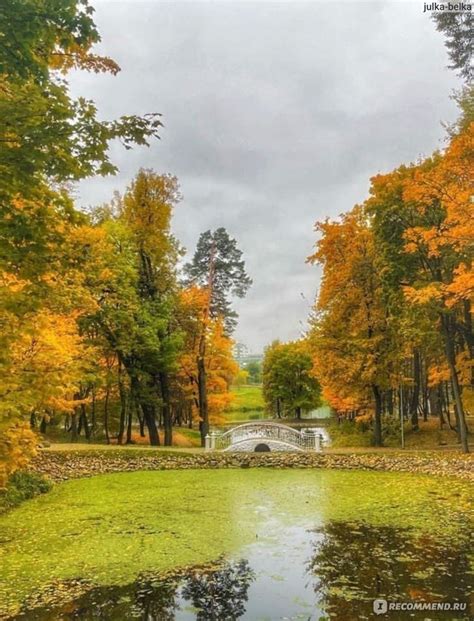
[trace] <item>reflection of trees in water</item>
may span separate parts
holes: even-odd
[[[178,587],[178,582],[176,578],[161,579],[141,578],[136,583],[123,586],[115,586],[94,588],[72,601],[67,599],[67,589],[63,589],[66,601],[61,606],[46,606],[29,610],[14,618],[20,621],[122,621],[130,619],[135,619],[143,621],[173,621],[177,610],[176,595]]]
[[[176,579],[170,579],[162,581],[146,581],[136,584],[135,593],[132,610],[133,618],[145,621],[173,621],[175,618],[175,612],[177,608],[176,598],[177,584]]]
[[[392,601],[409,601],[413,600],[466,602],[469,591],[469,550],[459,544],[455,545],[449,541],[441,542],[426,534],[418,536],[410,535],[406,530],[362,524],[332,522],[321,530],[322,540],[315,544],[315,552],[309,563],[309,569],[316,577],[315,589],[320,597],[320,603],[325,611],[341,621],[371,617],[372,601],[379,596]],[[429,612],[430,618],[446,618],[446,612]],[[426,613],[419,613],[423,619]]]
[[[127,619],[134,619],[142,621],[173,621],[181,599],[193,603],[197,621],[234,621],[244,614],[249,585],[254,579],[254,574],[246,560],[233,563],[223,562],[211,569],[197,569],[185,576],[177,576],[166,578],[143,576],[134,584],[118,587],[106,587],[96,588],[77,598],[58,607],[46,607],[31,610],[16,618],[31,621],[123,621]]]
[[[233,564],[228,564],[220,570],[208,572],[198,572],[187,578],[181,592],[182,596],[191,602],[197,610],[196,620],[201,621],[217,621],[237,619],[245,613],[244,603],[248,601],[248,589],[250,584],[254,579],[254,573],[245,559]]]

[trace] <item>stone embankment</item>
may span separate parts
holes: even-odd
[[[444,476],[452,476],[474,482],[474,456],[451,452],[397,453],[254,453],[186,453],[119,449],[115,450],[89,450],[66,451],[41,450],[30,465],[30,469],[42,474],[56,482],[108,473],[147,470],[237,468],[260,468],[264,467],[283,468],[325,468],[332,469],[390,471],[420,473]]]

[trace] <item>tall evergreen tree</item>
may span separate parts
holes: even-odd
[[[474,16],[471,11],[455,12],[441,11],[432,14],[435,22],[437,30],[443,33],[446,37],[445,44],[451,61],[450,68],[453,69],[468,83],[472,82],[474,75],[474,65],[473,61],[474,53]]]
[[[209,416],[207,392],[207,373],[205,365],[207,334],[210,319],[222,318],[228,334],[232,333],[237,323],[237,313],[232,309],[230,296],[243,298],[251,285],[252,281],[246,272],[241,250],[237,246],[236,240],[230,237],[226,229],[221,227],[213,231],[208,230],[201,234],[192,261],[185,266],[184,271],[188,284],[193,284],[204,288],[207,293],[207,302],[205,306],[197,358],[199,403],[201,438],[202,446],[209,429]]]

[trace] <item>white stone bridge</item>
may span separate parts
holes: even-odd
[[[327,431],[323,428],[314,428],[298,430],[283,424],[262,421],[243,424],[232,428],[223,433],[212,432],[206,438],[206,452],[215,450],[233,452],[257,452],[280,451],[321,451],[323,443],[328,441]]]

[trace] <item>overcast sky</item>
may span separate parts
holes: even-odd
[[[277,2],[95,2],[96,18],[103,40],[99,52],[113,57],[123,69],[118,76],[74,75],[71,79],[72,92],[94,99],[104,119],[130,113],[161,112],[165,126],[161,141],[129,152],[114,146],[112,155],[121,172],[116,176],[85,181],[78,187],[78,203],[85,206],[109,200],[114,189],[123,190],[141,166],[178,175],[184,199],[174,214],[174,232],[191,254],[201,231],[223,226],[238,240],[254,283],[245,300],[236,303],[241,318],[235,337],[256,353],[274,339],[290,340],[300,335],[318,286],[319,270],[304,263],[315,241],[314,221],[338,215],[366,197],[370,176],[426,155],[443,144],[442,121],[453,121],[457,109],[448,96],[458,83],[450,69],[442,38],[423,9],[423,2]]]

